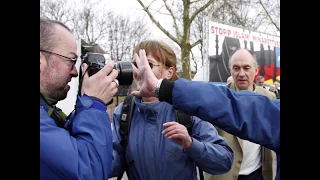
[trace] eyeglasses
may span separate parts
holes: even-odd
[[[148,62],[151,69],[155,66],[161,66],[158,64],[154,64],[150,62]],[[134,65],[137,69],[138,67],[136,62],[132,62],[133,66]]]
[[[72,62],[71,68],[72,70],[75,65],[77,61],[78,57],[72,58],[65,56],[64,56],[60,54],[45,50],[41,49],[39,50],[46,53],[48,53],[62,57],[67,59]]]

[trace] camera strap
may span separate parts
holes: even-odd
[[[49,116],[54,120],[58,127],[64,128],[64,124],[67,117],[60,108],[59,108],[55,106],[54,107],[50,106],[46,99],[45,99],[41,93],[40,94],[40,103],[41,107],[45,109]]]

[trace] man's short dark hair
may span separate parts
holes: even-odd
[[[40,17],[40,49],[51,50],[56,46],[56,41],[55,34],[56,36],[54,25],[58,24],[59,25],[60,25],[66,29],[70,32],[72,31],[66,26],[66,25],[59,21],[55,20],[48,19],[46,18]]]

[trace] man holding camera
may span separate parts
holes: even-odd
[[[57,179],[108,179],[112,161],[112,136],[109,116],[106,111],[106,104],[111,100],[118,90],[119,84],[117,79],[118,73],[114,68],[114,62],[110,61],[99,71],[90,77],[86,71],[88,66],[83,63],[83,77],[81,91],[81,96],[77,97],[75,112],[68,117],[58,108],[55,106],[58,101],[65,99],[70,88],[68,84],[73,77],[77,77],[78,73],[75,66],[77,59],[77,43],[69,28],[57,21],[40,18],[40,179],[50,180]]]

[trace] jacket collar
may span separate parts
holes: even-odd
[[[158,100],[155,101],[150,103],[148,102],[143,102],[142,103],[141,98],[134,98],[136,106],[136,108],[137,108],[139,112],[145,113],[152,112],[153,114],[157,114],[160,108],[161,104],[162,103]]]
[[[241,91],[239,89],[234,82],[230,82],[232,83],[227,84],[227,87],[236,91]],[[254,88],[253,92],[257,92],[257,86],[254,82],[253,85],[253,90]]]

